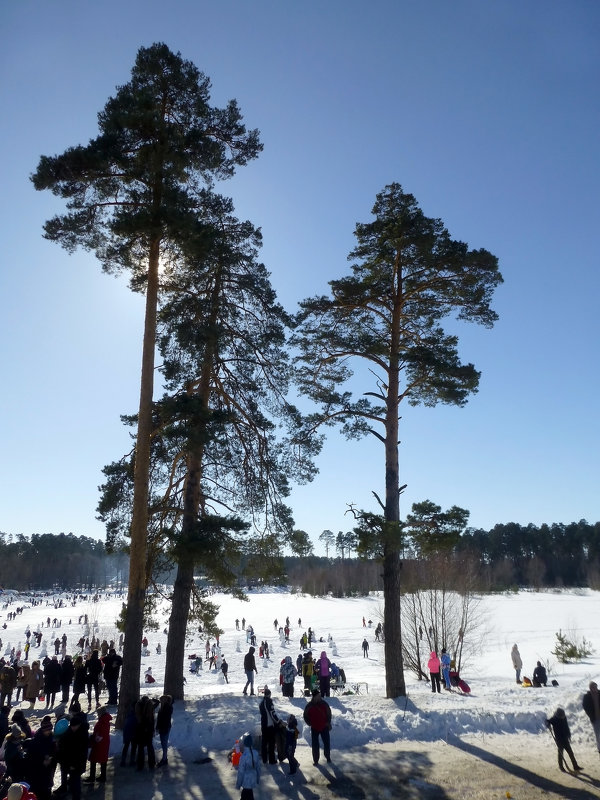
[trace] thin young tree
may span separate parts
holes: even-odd
[[[371,432],[384,447],[385,492],[383,500],[374,492],[382,510],[376,533],[382,544],[383,560],[386,691],[389,698],[405,695],[400,614],[402,525],[400,515],[399,444],[399,411],[403,400],[410,405],[465,404],[470,393],[477,391],[479,374],[473,365],[460,363],[457,335],[446,333],[441,323],[452,317],[491,327],[497,318],[490,305],[494,290],[502,280],[496,258],[486,250],[470,250],[466,244],[452,239],[440,219],[426,218],[412,195],[404,193],[400,184],[390,184],[378,195],[372,211],[373,221],[355,226],[356,248],[349,254],[353,274],[330,282],[331,295],[308,299],[301,304],[295,343],[299,350],[299,379],[304,393],[320,404],[320,412],[314,415],[313,425],[340,424],[347,437],[355,438]],[[374,386],[356,400],[348,384],[358,363],[367,364]]]
[[[210,80],[193,65],[161,43],[139,49],[129,82],[120,87],[98,115],[99,134],[86,145],[68,148],[61,156],[43,156],[32,178],[36,190],[48,189],[67,201],[67,211],[45,223],[45,238],[61,243],[70,253],[79,247],[95,252],[105,272],[129,271],[132,290],[146,293],[139,409],[137,420],[133,509],[130,536],[130,563],[124,659],[117,724],[122,724],[127,707],[138,697],[146,576],[150,449],[158,299],[160,294],[159,263],[168,261],[170,249],[195,231],[204,200],[204,188],[215,180],[230,177],[238,166],[257,156],[261,148],[257,131],[247,131],[235,100],[222,109],[210,105]]]

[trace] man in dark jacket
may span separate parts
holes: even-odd
[[[537,665],[535,669],[534,668],[532,683],[534,687],[547,686],[547,673],[545,668],[540,661],[537,661]]]
[[[327,762],[331,762],[330,750],[331,708],[322,698],[319,690],[315,688],[312,693],[312,699],[305,707],[303,714],[304,722],[311,727],[311,740],[313,760],[314,765],[318,764],[320,755],[319,736],[321,737],[323,744],[323,751]]]
[[[120,671],[123,661],[123,659],[118,655],[113,647],[109,649],[108,654],[102,659],[103,665],[103,674],[108,692],[108,705],[116,705],[118,702],[118,683]]]
[[[552,728],[553,734],[558,750],[558,764],[559,768],[562,772],[566,772],[565,765],[566,763],[564,753],[566,751],[570,758],[573,766],[573,770],[577,772],[583,769],[577,762],[572,750],[570,742],[571,738],[571,734],[564,710],[559,707],[552,718],[546,720],[546,725]]]
[[[62,702],[66,704],[69,700],[71,686],[74,676],[74,666],[71,658],[68,654],[64,659],[61,665],[60,681],[62,693]]]
[[[53,727],[50,716],[45,716],[38,731],[34,735],[27,745],[26,770],[26,776],[32,791],[39,800],[50,800],[54,771],[54,760],[56,753],[56,744],[53,738]]]
[[[256,663],[254,654],[255,652],[255,648],[251,646],[244,658],[243,667],[246,674],[247,680],[246,684],[243,690],[243,694],[246,695],[247,693],[248,686],[250,686],[250,694],[254,696],[254,675],[257,671]]]
[[[600,753],[600,693],[596,682],[592,681],[589,685],[589,691],[584,694],[582,703],[583,709],[589,718],[593,728],[598,750]]]
[[[61,768],[61,785],[56,793],[66,793],[67,785],[67,779],[73,800],[81,800],[81,775],[85,771],[87,760],[89,727],[85,714],[78,712],[72,716],[68,729],[58,739],[58,752],[57,759]]]
[[[275,754],[276,728],[282,725],[282,722],[277,715],[275,711],[270,689],[265,685],[263,700],[259,703],[259,708],[261,719],[261,727],[262,741],[261,754],[263,763],[275,764],[277,761]]]
[[[11,705],[12,694],[17,682],[17,673],[15,669],[7,663],[0,670],[0,706]]]
[[[53,707],[55,703],[56,693],[61,689],[61,667],[55,655],[44,664],[44,690],[46,698],[46,709]]]

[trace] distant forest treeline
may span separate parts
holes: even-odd
[[[466,564],[479,592],[502,591],[521,586],[538,588],[585,587],[600,589],[600,522],[591,524],[582,519],[579,523],[523,526],[516,523],[498,524],[488,531],[469,528],[459,538],[452,550],[444,555],[450,571],[458,564]],[[127,581],[128,557],[126,553],[106,553],[104,542],[71,534],[40,534],[29,537],[0,533],[0,586],[5,588],[42,590],[123,586]],[[382,589],[381,566],[378,561],[355,558],[348,546],[343,557],[329,558],[311,555],[284,558],[282,562],[283,582],[315,596],[331,593],[335,596],[358,595]],[[403,588],[408,591],[423,580],[423,559],[417,560],[407,553],[403,563]],[[175,572],[161,576],[161,582],[171,583]]]
[[[529,586],[535,588],[588,587],[600,590],[600,522],[591,524],[582,519],[579,523],[524,526],[516,523],[498,524],[489,531],[469,528],[461,534],[456,543],[451,549],[432,558],[438,568],[440,555],[445,558],[448,573],[454,573],[457,565],[468,567],[472,585],[478,592],[503,591],[521,586]],[[302,559],[294,558],[286,559],[287,577],[289,583],[307,593],[321,595],[331,592],[336,596],[351,594],[361,595],[369,591],[382,589],[381,565],[374,561],[364,561],[351,557],[331,559],[310,557]],[[428,573],[422,568],[427,559],[417,559],[407,550],[403,563],[403,590],[410,591],[417,587],[423,588],[422,581]],[[352,541],[349,534],[345,539],[346,547]]]
[[[50,534],[35,534],[27,538],[23,534],[14,535],[0,532],[0,586],[5,589],[28,590],[72,589],[77,588],[84,590],[112,585],[127,585],[128,557],[123,553],[109,555],[106,551],[104,542],[70,533]]]

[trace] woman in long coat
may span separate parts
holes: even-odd
[[[28,678],[27,684],[25,688],[25,700],[30,703],[30,708],[34,708],[35,702],[38,698],[43,688],[44,680],[43,674],[40,668],[40,662],[36,660],[31,665],[31,669]]]
[[[98,781],[103,783],[106,782],[106,777],[107,763],[109,755],[110,741],[110,722],[113,718],[105,707],[101,707],[98,711],[98,720],[95,724],[91,738],[92,745],[89,756],[90,766],[90,776],[84,779],[84,783],[93,783],[96,779],[96,765],[100,764],[100,774]]]
[[[82,656],[78,655],[75,659],[74,664],[73,695],[70,706],[71,709],[74,703],[78,701],[79,695],[85,693],[86,689],[87,668]]]

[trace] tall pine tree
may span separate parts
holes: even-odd
[[[352,263],[352,275],[330,282],[331,294],[302,302],[295,342],[300,349],[299,378],[303,391],[320,405],[321,411],[312,419],[312,426],[338,423],[350,438],[372,433],[384,446],[385,492],[382,501],[375,492],[383,513],[378,517],[377,532],[382,543],[383,559],[386,691],[389,698],[405,695],[400,614],[402,525],[400,515],[400,486],[398,452],[400,403],[434,405],[438,402],[463,406],[469,394],[477,390],[479,375],[472,364],[460,363],[457,336],[446,333],[441,324],[449,316],[491,327],[497,317],[490,306],[493,291],[502,280],[496,258],[486,250],[470,250],[466,244],[452,239],[441,221],[424,216],[412,195],[404,193],[400,184],[390,184],[378,195],[373,209],[374,221],[355,226],[356,248],[348,255]],[[347,386],[356,363],[366,363],[374,379],[374,386],[356,400]]]
[[[48,189],[67,201],[67,213],[54,217],[45,224],[45,236],[72,251],[78,246],[94,251],[106,272],[129,271],[132,290],[145,292],[146,304],[135,459],[133,509],[130,534],[130,564],[124,657],[118,719],[121,725],[127,708],[139,695],[140,643],[143,631],[143,611],[147,578],[146,570],[150,457],[157,315],[160,286],[159,262],[169,260],[169,252],[196,229],[204,200],[204,188],[215,180],[231,176],[237,167],[256,157],[261,148],[256,131],[247,132],[235,101],[220,109],[210,105],[210,81],[191,63],[160,43],[139,49],[129,82],[119,88],[98,116],[99,135],[84,146],[71,147],[60,156],[43,156],[32,178],[36,190]]]
[[[156,406],[152,516],[177,567],[169,626],[164,690],[176,698],[183,697],[183,666],[186,633],[191,600],[196,616],[202,613],[202,601],[193,582],[196,568],[222,586],[234,590],[242,568],[266,577],[280,570],[280,556],[286,543],[294,550],[301,548],[294,535],[291,514],[285,502],[291,480],[310,480],[314,469],[310,457],[319,443],[314,441],[300,449],[292,440],[302,421],[297,409],[286,400],[291,375],[286,346],[287,315],[277,302],[265,268],[256,259],[261,234],[249,223],[240,223],[232,214],[231,202],[212,196],[212,215],[205,214],[198,230],[198,239],[188,238],[168,281],[159,315],[159,343],[166,394]]]

